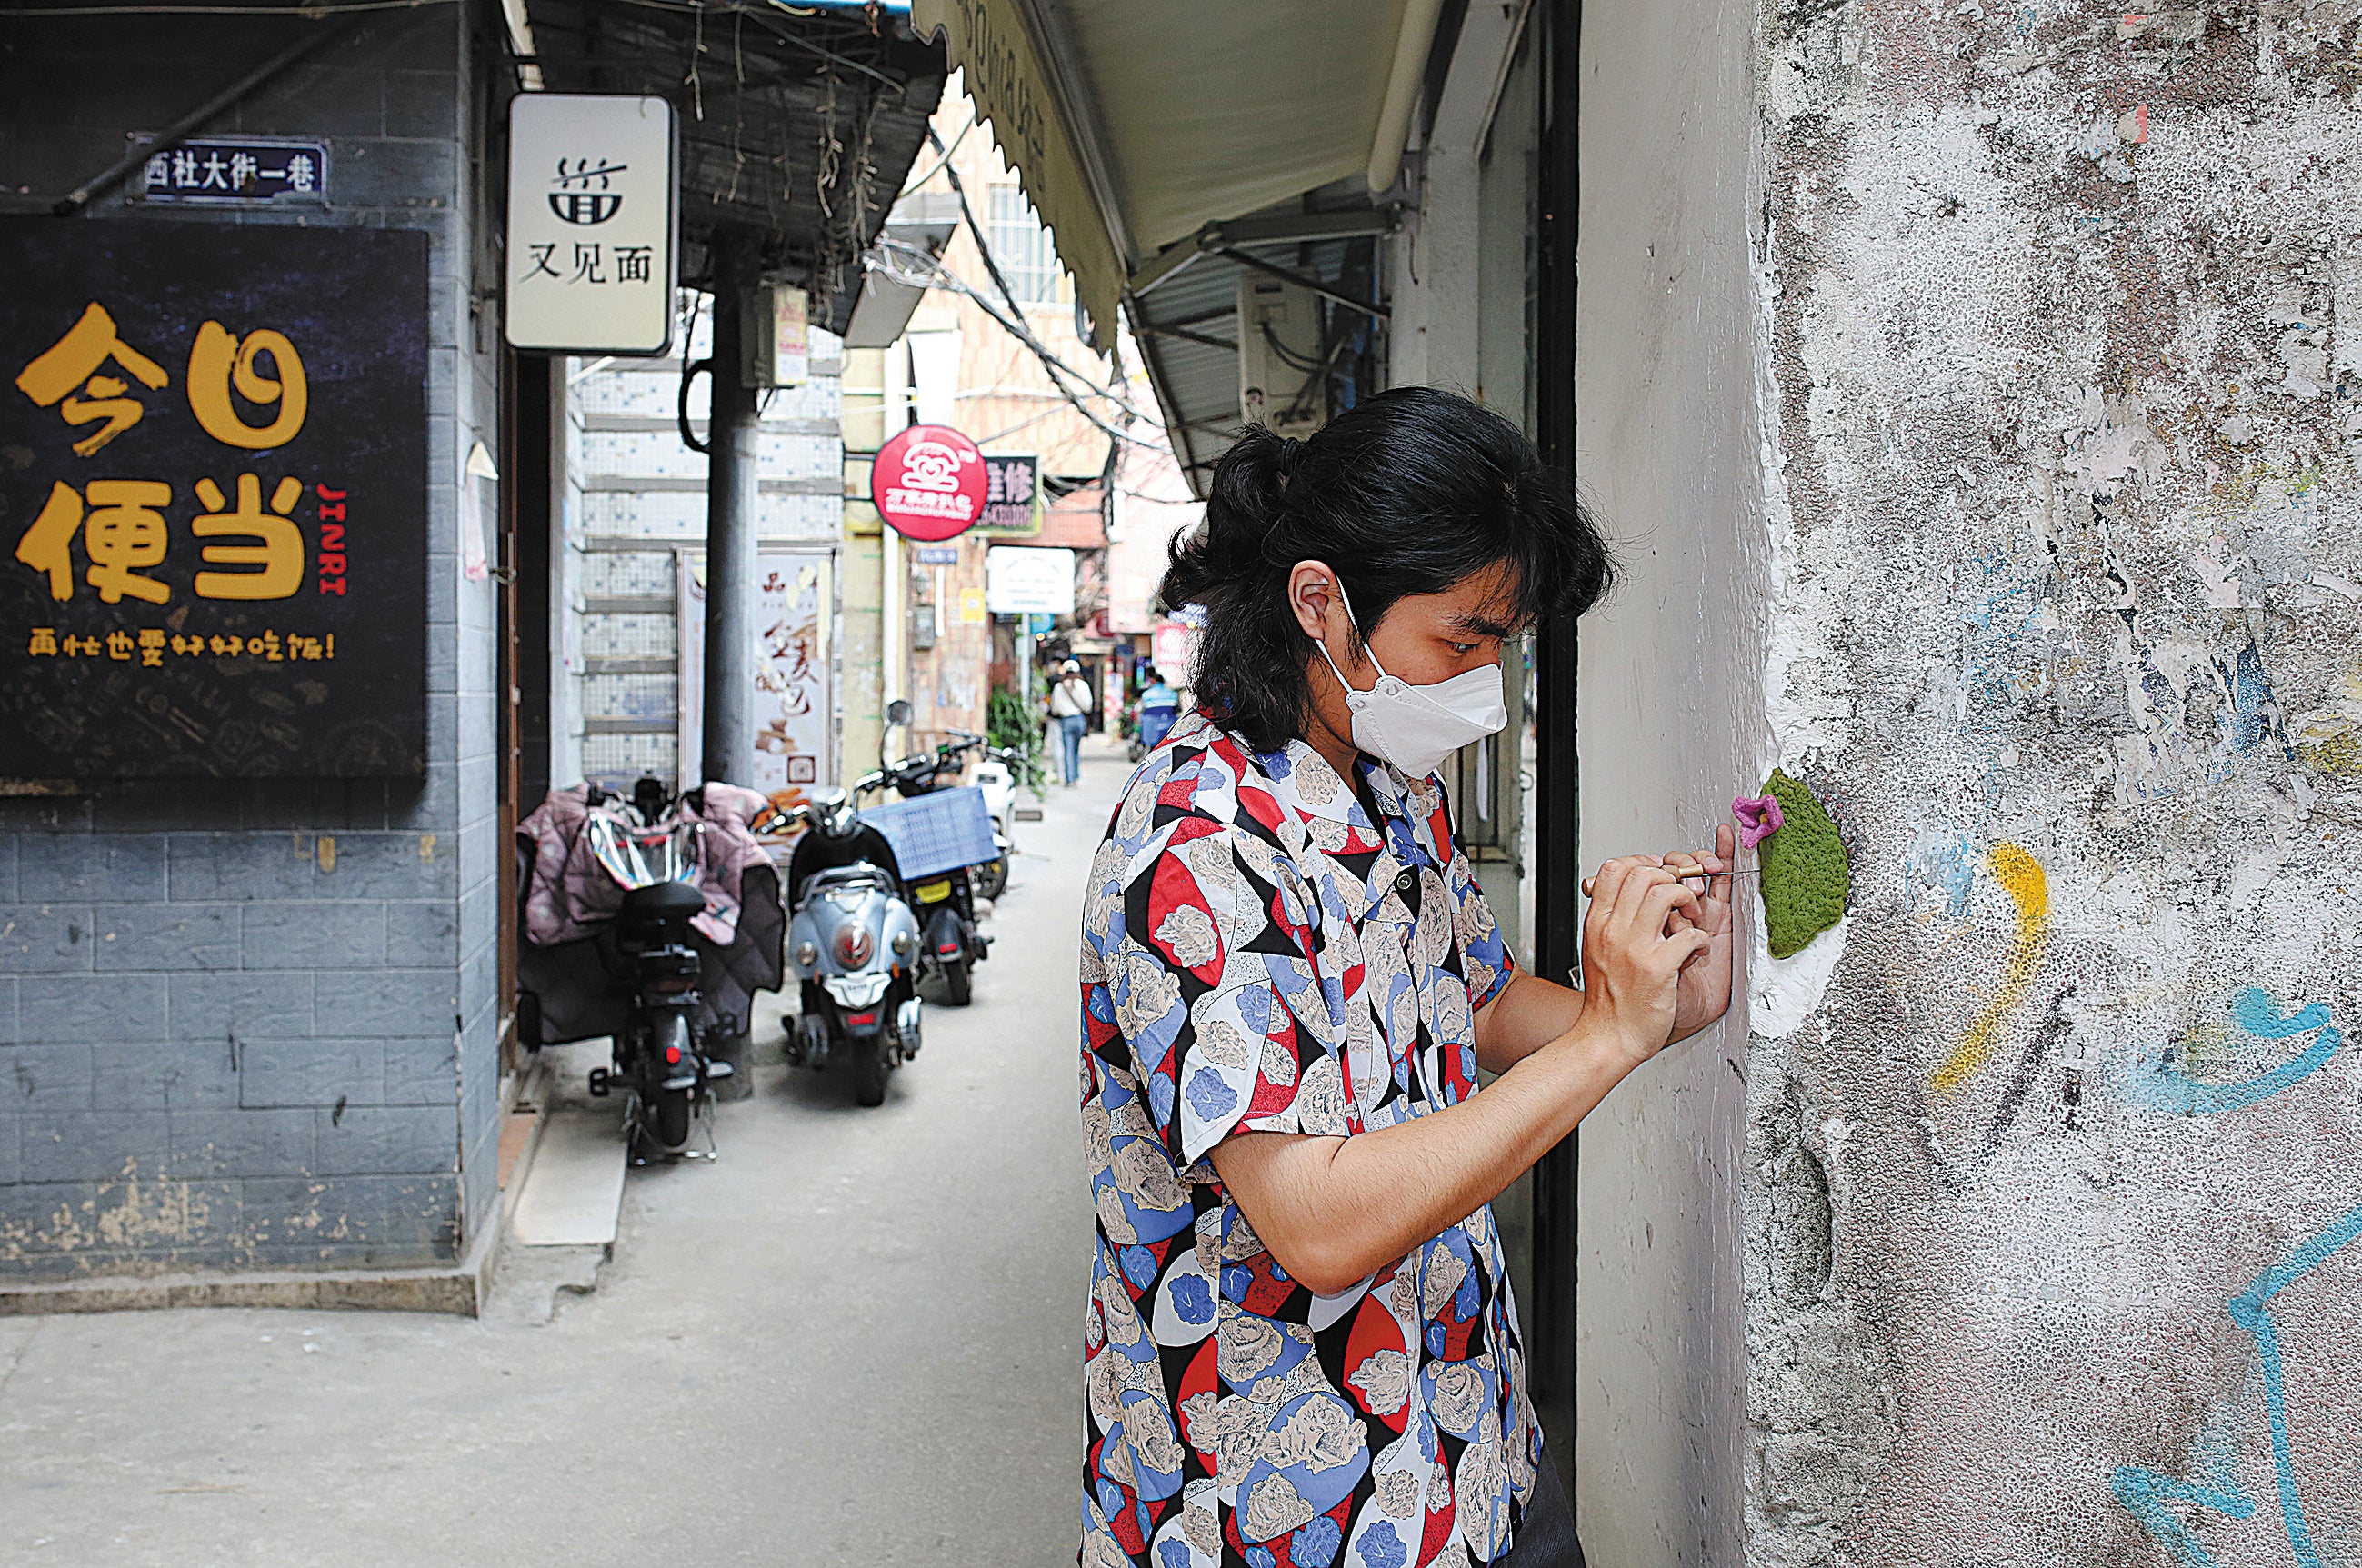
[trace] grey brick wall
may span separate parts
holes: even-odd
[[[232,1268],[408,1266],[457,1257],[491,1213],[497,1145],[494,588],[458,572],[461,517],[493,538],[492,487],[461,480],[461,462],[476,439],[495,447],[497,306],[475,286],[482,237],[474,182],[500,166],[476,140],[474,9],[452,5],[387,15],[356,26],[207,129],[325,138],[331,143],[331,206],[301,215],[311,225],[415,228],[430,234],[428,773],[422,784],[180,781],[103,787],[86,795],[0,798],[0,1280]],[[0,171],[34,203],[56,197],[121,155],[127,132],[154,131],[315,24],[289,19],[144,17],[18,24],[0,35]],[[79,221],[162,224],[222,215],[140,208],[110,197]],[[243,221],[294,222],[292,211]]]

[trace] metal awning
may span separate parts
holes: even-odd
[[[1172,451],[1193,491],[1202,496],[1213,462],[1248,415],[1240,400],[1238,286],[1242,272],[1262,278],[1281,275],[1328,286],[1331,334],[1339,351],[1350,346],[1352,334],[1383,321],[1385,306],[1357,304],[1371,292],[1369,239],[1392,226],[1392,214],[1371,205],[1364,193],[1330,190],[1204,230],[1187,244],[1187,256],[1151,273],[1136,273],[1126,296],[1127,312],[1166,421]]]
[[[683,281],[701,282],[708,273],[707,237],[722,225],[763,236],[763,269],[810,287],[814,324],[844,332],[861,288],[860,252],[874,242],[925,138],[947,73],[941,50],[914,37],[898,16],[837,9],[789,9],[760,0],[698,6],[669,0],[524,0],[523,29],[532,45],[526,63],[550,91],[659,94],[676,103],[682,129]]]
[[[1385,312],[1365,280],[1358,289],[1341,283],[1351,246],[1387,228],[1402,150],[1443,0],[1196,0],[1190,5],[1144,5],[1136,0],[912,0],[912,21],[921,37],[941,36],[1054,239],[1103,349],[1109,345],[1119,306],[1129,312],[1186,472],[1201,492],[1209,457],[1240,417],[1235,306],[1240,272],[1283,271],[1325,297],[1324,309],[1377,321]]]

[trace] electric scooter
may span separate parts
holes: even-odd
[[[882,1104],[888,1075],[920,1053],[922,1003],[916,993],[921,934],[917,910],[908,896],[891,844],[877,827],[862,822],[844,790],[816,790],[811,801],[789,813],[809,828],[791,852],[789,868],[789,949],[800,977],[800,1013],[789,1023],[785,1052],[789,1064],[821,1069],[841,1054],[851,1057],[858,1104]]]
[[[902,889],[923,927],[918,959],[920,979],[932,982],[947,1006],[968,1006],[972,993],[971,969],[988,955],[992,940],[978,930],[972,870],[994,858],[982,851],[990,842],[988,823],[971,860],[947,863],[939,858],[924,865],[900,864]],[[981,791],[964,791],[941,782],[948,766],[941,753],[913,755],[855,780],[852,792],[856,799],[890,789],[907,804],[890,802],[876,812],[877,819],[922,812],[939,819],[948,812],[956,820],[960,806],[947,796],[966,793],[970,801],[980,802]],[[920,797],[937,797],[922,806]]]

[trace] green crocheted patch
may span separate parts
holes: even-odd
[[[1796,953],[1843,916],[1849,888],[1848,852],[1833,821],[1805,786],[1775,768],[1764,790],[1778,799],[1783,813],[1783,827],[1762,842],[1758,851],[1760,868],[1760,883],[1771,955],[1784,958]]]

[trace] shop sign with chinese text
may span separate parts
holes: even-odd
[[[872,463],[871,499],[885,522],[907,538],[933,543],[955,537],[975,525],[982,513],[988,492],[986,459],[968,436],[943,425],[917,425],[899,432],[882,446]]]
[[[0,776],[39,778],[226,777],[417,778],[425,761],[426,236],[411,231],[68,222],[0,220],[0,271],[12,284],[0,325],[0,531],[11,552],[0,578]]]
[[[988,607],[991,613],[1003,614],[1070,615],[1074,613],[1076,552],[1070,548],[995,546],[988,552]]]
[[[677,125],[671,104],[657,96],[524,93],[511,101],[506,259],[506,337],[513,348],[539,351],[655,356],[669,351],[673,334],[679,192]]]
[[[328,150],[325,141],[249,137],[231,138],[197,138],[181,142],[149,156],[133,197],[143,202],[248,206],[293,203],[324,204],[327,194]]]
[[[1039,457],[990,454],[985,458],[987,471],[986,504],[979,526],[999,534],[1032,534],[1040,530]]]

